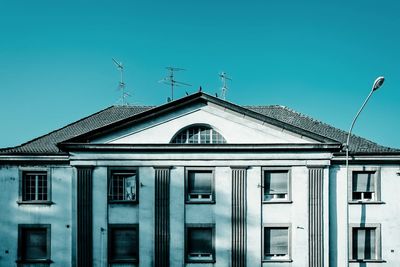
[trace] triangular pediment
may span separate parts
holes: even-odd
[[[197,93],[192,95],[146,111],[87,133],[67,141],[68,142],[100,144],[168,144],[179,131],[188,127],[198,125],[205,125],[213,129],[222,135],[228,144],[298,144],[321,143],[334,143],[332,140],[286,123],[219,99],[203,93]]]

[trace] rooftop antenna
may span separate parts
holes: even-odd
[[[120,72],[120,81],[118,85],[118,88],[121,92],[121,97],[119,101],[123,105],[128,105],[127,100],[126,102],[127,97],[128,97],[132,96],[127,92],[126,91],[126,84],[124,81],[124,75],[123,77],[124,71],[124,67],[122,63],[123,62],[118,62],[116,59],[112,58],[112,59],[115,64],[117,68]]]
[[[226,94],[228,89],[227,84],[227,80],[232,81],[232,79],[228,77],[226,72],[221,72],[219,75],[220,79],[221,77],[222,85],[221,92],[221,96],[223,100],[226,100]]]
[[[175,80],[174,76],[174,72],[179,71],[185,70],[185,69],[173,67],[166,67],[166,68],[169,72],[168,76],[159,81],[161,83],[167,84],[170,85],[171,89],[171,102],[174,98],[174,87],[179,86],[191,86],[190,84],[178,81]]]

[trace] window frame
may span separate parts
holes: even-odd
[[[213,127],[207,124],[192,124],[180,129],[179,131],[174,134],[170,141],[171,144],[190,145],[217,145],[226,144],[227,142],[226,138],[218,131]],[[201,135],[199,129],[201,128],[205,128],[210,131],[210,142],[202,142],[201,139],[202,141]],[[197,129],[196,130],[195,134],[197,134],[198,138],[197,142],[194,142],[190,143],[189,140],[189,131],[193,129]],[[179,135],[183,134],[184,132],[185,134],[185,142],[175,142],[175,141]],[[214,133],[217,137],[218,136],[217,140],[223,140],[219,142],[213,142],[214,137]]]
[[[18,224],[18,240],[17,259],[16,263],[23,263],[21,264],[29,263],[33,263],[31,264],[38,263],[52,263],[51,256],[51,224]],[[27,229],[46,229],[46,251],[47,253],[46,258],[40,259],[25,259],[23,258],[24,250],[27,248],[24,248],[22,243],[24,239],[23,234]]]
[[[381,224],[379,223],[369,223],[355,224],[351,223],[350,225],[349,223],[349,233],[348,231],[349,239],[348,237],[349,243],[348,247],[349,251],[349,262],[383,262],[382,257],[382,253],[381,232]],[[353,250],[353,229],[356,228],[375,228],[375,251],[376,259],[354,259]]]
[[[135,223],[137,224],[108,224],[107,251],[107,258],[108,264],[119,263],[139,263],[139,257],[140,259],[139,250],[139,240],[140,242],[139,233],[140,235],[139,228],[139,224]],[[136,243],[134,248],[136,253],[137,257],[136,259],[111,259],[111,248],[112,234],[114,229],[135,229],[136,231]]]
[[[52,201],[52,183],[51,172],[50,168],[46,167],[21,167],[23,168],[19,168],[19,194],[17,202],[18,205],[24,204],[37,205],[51,205],[55,203],[53,202]],[[44,173],[46,174],[47,182],[47,193],[48,199],[46,200],[24,200],[23,198],[24,188],[25,174],[28,173]],[[35,198],[37,198],[37,193],[35,193]]]
[[[184,253],[185,263],[215,263],[216,261],[216,255],[215,248],[216,250],[215,243],[215,224],[211,223],[185,223],[185,232],[184,241],[185,245]],[[212,249],[212,259],[197,259],[199,260],[189,258],[188,244],[189,242],[188,237],[189,239],[189,229],[192,228],[199,228],[210,229],[211,227],[212,237],[212,245],[211,243]]]
[[[216,203],[215,194],[215,167],[185,167],[185,203],[188,204],[214,204]],[[189,172],[193,172],[194,171],[200,171],[198,172],[207,171],[211,171],[211,194],[210,192],[211,199],[202,199],[198,200],[192,199],[189,198]]]
[[[261,188],[262,188],[261,193],[261,198],[262,204],[285,204],[292,203],[292,171],[291,167],[285,166],[281,166],[283,167],[262,167]],[[264,199],[265,191],[265,172],[280,172],[280,171],[284,172],[283,171],[287,172],[288,181],[287,186],[288,193],[287,194],[287,198],[285,199],[270,200],[266,200]]]
[[[380,167],[351,167],[350,172],[348,183],[348,203],[351,204],[384,204],[381,200],[381,171]],[[354,176],[358,173],[363,173],[361,172],[366,172],[370,173],[373,172],[374,186],[375,186],[374,193],[374,198],[371,200],[363,199],[357,200],[353,199],[353,182]]]
[[[261,261],[264,262],[292,262],[292,224],[290,223],[264,223],[263,225],[262,223],[261,236]],[[265,233],[264,233],[266,228],[287,228],[288,230],[288,253],[287,257],[283,258],[266,259],[265,256],[265,243],[264,236],[265,238]]]
[[[108,167],[107,176],[107,202],[110,204],[139,204],[139,184],[140,186],[139,177],[139,168],[137,167],[128,167],[125,166],[121,167]],[[118,172],[125,173],[135,172],[136,174],[136,199],[134,200],[114,200],[110,199],[110,195],[111,185],[113,174]]]

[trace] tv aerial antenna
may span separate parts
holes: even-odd
[[[116,59],[112,58],[112,59],[115,64],[117,68],[120,72],[120,80],[118,86],[118,90],[120,90],[121,94],[121,96],[118,102],[119,102],[123,105],[128,105],[127,98],[131,96],[127,91],[126,93],[126,84],[124,81],[124,67],[122,63],[123,62],[118,62]]]
[[[221,77],[222,85],[221,92],[221,96],[223,100],[226,100],[226,94],[228,90],[227,84],[227,80],[232,81],[232,79],[228,77],[226,72],[221,72],[219,75],[220,79]]]
[[[171,86],[171,97],[167,99],[169,99],[172,101],[174,98],[174,87],[185,86],[191,86],[191,84],[186,83],[175,80],[174,72],[179,71],[183,71],[187,69],[172,67],[166,67],[166,68],[169,72],[167,76],[158,82],[163,83]]]

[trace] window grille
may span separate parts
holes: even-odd
[[[177,144],[223,144],[227,142],[224,137],[216,131],[210,127],[206,126],[194,126],[185,129],[178,133],[171,142]]]

